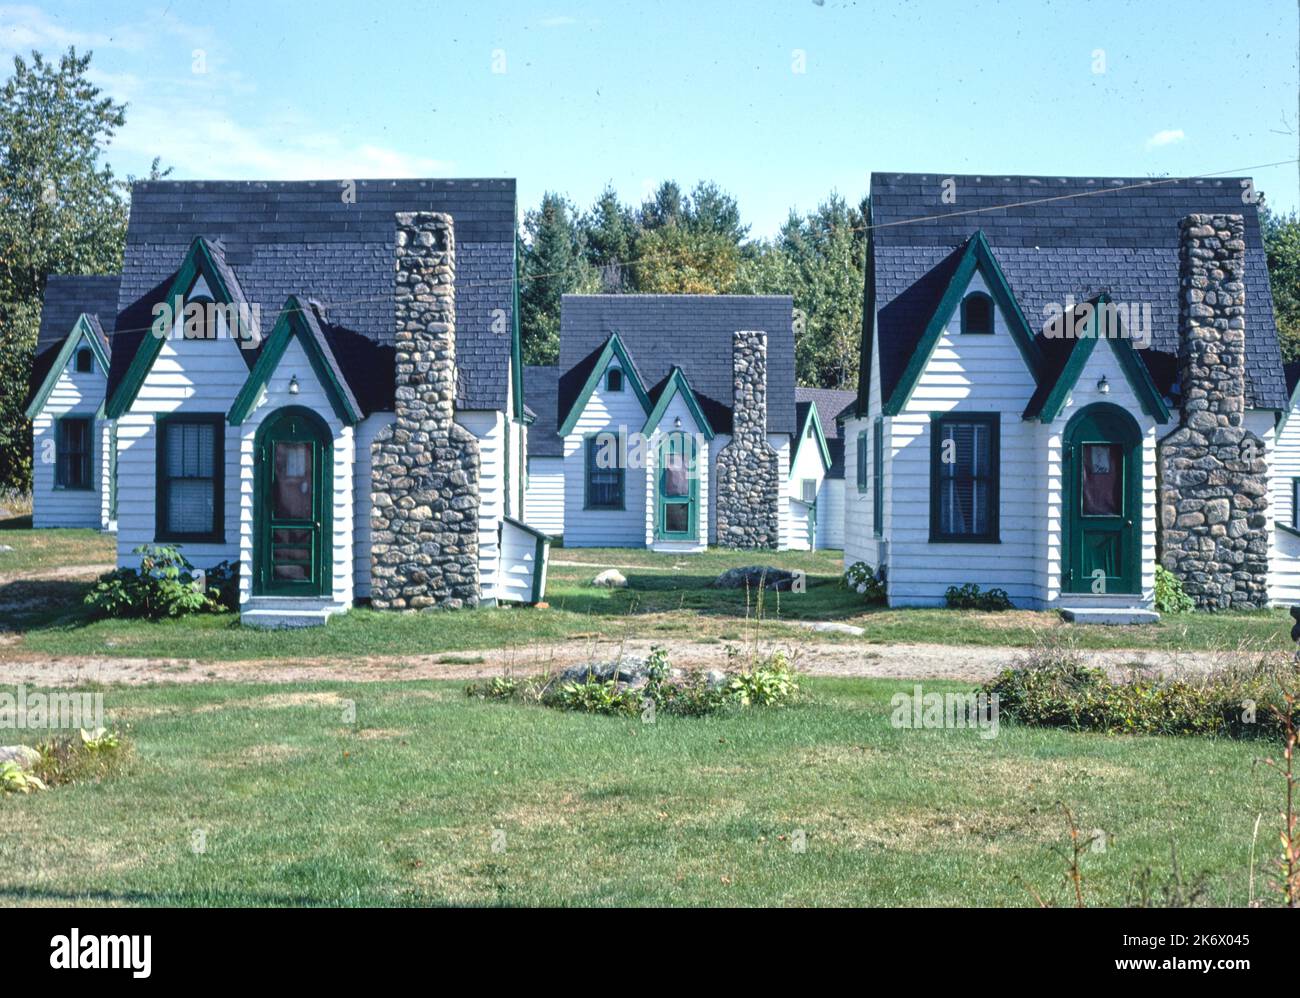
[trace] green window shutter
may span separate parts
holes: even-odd
[[[1292,526],[1300,529],[1300,478],[1292,478],[1292,498],[1293,502],[1292,519]]]
[[[999,538],[1000,448],[1000,416],[996,413],[937,413],[932,415],[931,428],[930,514],[930,543],[997,543]]]
[[[859,492],[867,492],[867,455],[866,446],[867,434],[865,430],[858,433],[856,439],[856,455],[857,487]]]
[[[873,531],[876,537],[883,535],[883,420],[880,416],[874,422],[873,433],[872,470],[873,484],[872,490],[873,500]]]

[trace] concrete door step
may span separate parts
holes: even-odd
[[[1070,622],[1081,624],[1123,625],[1154,624],[1160,620],[1160,614],[1153,610],[1134,608],[1075,608],[1063,607],[1060,611],[1063,618]]]

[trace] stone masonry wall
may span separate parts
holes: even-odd
[[[395,385],[395,423],[379,435],[372,446],[372,603],[376,608],[407,609],[458,608],[479,602],[479,448],[477,438],[454,421],[456,390],[455,296],[455,247],[452,217],[438,212],[397,213],[395,309],[396,334]]]
[[[1243,216],[1194,214],[1182,219],[1180,249],[1180,331],[1179,382],[1182,392],[1181,425],[1161,442],[1159,456],[1161,525],[1160,562],[1180,578],[1199,608],[1261,607],[1267,604],[1268,543],[1267,520],[1268,491],[1264,441],[1243,427],[1245,404],[1245,245]]]
[[[767,335],[761,331],[736,331],[733,337],[733,436],[717,457],[716,510],[718,544],[732,548],[776,548],[779,536],[779,456],[767,441]]]

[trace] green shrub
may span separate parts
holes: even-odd
[[[223,594],[234,594],[233,600],[237,602],[237,572],[225,562],[208,572],[208,581],[216,580],[204,588],[204,579],[175,547],[145,544],[133,550],[141,557],[140,569],[118,569],[102,577],[83,600],[95,617],[161,619],[195,613],[220,612],[224,610]]]
[[[130,750],[130,743],[119,731],[100,729],[89,731],[83,729],[74,735],[62,735],[43,742],[35,746],[42,757],[33,769],[50,786],[79,782],[92,782],[115,775],[123,767]]]
[[[744,706],[778,706],[786,704],[795,699],[799,691],[797,676],[784,654],[779,650],[773,652],[766,662],[733,678],[728,686],[728,690],[738,703]]]
[[[886,592],[884,582],[878,578],[876,573],[869,564],[859,561],[849,566],[844,575],[844,584],[862,596],[867,603],[876,603],[883,602],[886,597]]]
[[[1179,614],[1189,612],[1194,608],[1194,600],[1186,594],[1180,579],[1161,565],[1157,564],[1155,570],[1155,609],[1162,614]]]
[[[998,710],[1022,724],[1131,734],[1202,735],[1241,737],[1277,737],[1282,727],[1280,688],[1297,679],[1297,668],[1288,657],[1262,661],[1254,666],[1230,668],[1195,677],[1172,677],[1136,671],[1123,681],[1113,681],[1104,670],[1083,665],[1071,649],[1040,649],[1024,664],[1003,671],[981,689],[998,697]]]
[[[985,611],[1000,611],[1012,609],[1013,605],[1006,591],[995,587],[983,592],[978,584],[968,583],[961,586],[949,586],[945,593],[946,606],[950,609],[969,609]]]
[[[17,762],[11,761],[0,762],[0,793],[28,793],[47,789],[47,785],[36,775],[23,769]]]
[[[638,713],[642,696],[639,692],[626,687],[621,689],[615,680],[604,681],[590,679],[584,682],[567,682],[548,692],[543,698],[543,703],[559,709],[606,715],[633,715]]]

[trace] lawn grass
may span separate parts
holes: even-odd
[[[22,573],[68,566],[97,565],[112,565],[116,557],[116,536],[89,529],[32,529],[30,515],[0,519],[0,545],[12,548],[8,551],[0,550],[0,578]]]
[[[810,636],[797,622],[836,621],[864,627],[863,637],[817,633],[816,640],[861,645],[905,643],[1031,647],[1049,638],[1067,637],[1083,649],[1227,650],[1245,646],[1261,649],[1288,649],[1290,621],[1284,610],[1167,616],[1157,625],[1110,627],[1068,625],[1055,612],[1011,611],[1001,613],[868,607],[840,583],[841,554],[833,551],[764,553],[711,550],[701,555],[675,556],[634,549],[555,549],[547,590],[548,609],[510,608],[413,615],[354,610],[331,620],[325,627],[290,633],[242,629],[233,614],[153,623],[134,621],[89,621],[81,602],[87,583],[52,579],[0,582],[0,626],[20,632],[8,654],[139,656],[203,660],[337,658],[466,652],[502,648],[526,649],[591,637],[688,638],[736,642],[758,634],[775,639],[808,640]],[[17,556],[36,568],[111,559],[111,541],[92,531],[0,532]],[[712,590],[709,585],[724,569],[757,563],[806,572],[804,592],[764,593],[761,609],[756,592]],[[603,568],[617,565],[630,582],[626,589],[596,589],[589,582]]]
[[[1094,904],[1122,904],[1131,875],[1145,867],[1168,874],[1171,841],[1185,875],[1208,874],[1209,903],[1245,904],[1252,826],[1261,812],[1256,892],[1265,893],[1280,794],[1276,775],[1253,763],[1265,745],[1194,738],[1131,738],[1003,726],[989,741],[970,731],[914,731],[891,728],[889,697],[912,684],[894,680],[806,680],[812,702],[790,709],[702,719],[660,717],[657,722],[566,714],[539,707],[467,700],[456,684],[185,685],[106,690],[107,713],[129,727],[135,750],[124,774],[110,781],[0,799],[0,904],[339,905],[803,905],[1032,905],[1027,885],[1058,902],[1067,902],[1062,861],[1052,850],[1066,841],[1057,801],[1068,802],[1085,831],[1104,830],[1107,849],[1084,856],[1085,897]],[[806,834],[806,852],[791,851],[792,835]],[[343,719],[347,701],[355,702],[355,723]],[[196,830],[205,837],[205,852],[193,852]]]

